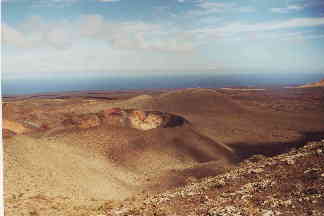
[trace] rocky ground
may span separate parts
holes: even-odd
[[[103,209],[103,215],[193,215],[220,216],[247,216],[258,215],[262,216],[289,215],[312,215],[317,216],[324,215],[324,140],[317,142],[309,142],[303,147],[298,149],[294,149],[287,153],[271,157],[265,157],[261,155],[256,155],[239,163],[237,167],[229,170],[221,175],[213,177],[205,178],[199,181],[193,181],[184,187],[147,197],[140,201],[134,201],[132,200],[121,203],[119,207],[111,209]]]
[[[110,215],[259,215],[263,216],[280,215],[323,215],[324,169],[323,162],[324,138],[324,88],[312,88],[284,89],[280,88],[256,91],[224,89],[185,89],[165,91],[126,92],[98,92],[8,97],[4,98],[3,115],[5,194],[5,211],[8,216],[27,215],[66,216],[83,215],[103,216]]]
[[[60,215],[127,216],[136,215],[159,216],[175,215],[228,216],[247,216],[306,215],[320,216],[324,214],[324,140],[316,142],[308,142],[305,146],[298,149],[294,149],[287,153],[269,157],[257,155],[241,162],[220,175],[201,179],[189,179],[186,186],[156,194],[144,193],[129,198],[123,201],[98,200],[94,199],[81,202],[77,204],[64,197],[49,197],[42,195],[27,197],[23,194],[18,194],[6,200],[8,212],[21,208],[20,215]]]
[[[323,87],[324,85],[324,79],[321,80],[317,82],[312,83],[303,85],[301,86],[298,87],[300,88],[310,88],[319,87]]]

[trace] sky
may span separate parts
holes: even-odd
[[[289,73],[304,72],[302,73],[324,72],[324,0],[319,0],[1,0],[2,60],[2,79],[41,78],[104,76],[112,77],[131,76],[194,74],[204,73],[211,74],[242,73],[255,72],[269,74],[282,72]]]

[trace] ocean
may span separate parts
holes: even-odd
[[[324,78],[324,73],[302,74],[275,74],[246,73],[242,74],[210,75],[186,75],[144,76],[138,77],[134,76],[128,77],[102,77],[72,78],[58,78],[52,79],[48,78],[38,79],[2,79],[1,85],[2,95],[6,96],[24,94],[30,94],[56,92],[73,91],[109,90],[129,90],[148,89],[181,88],[216,88],[229,87],[246,86],[255,87],[286,86],[299,85],[320,80]]]

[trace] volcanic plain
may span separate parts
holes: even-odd
[[[319,215],[324,214],[324,188],[318,185],[324,185],[324,155],[313,149],[322,146],[321,141],[324,137],[324,88],[243,88],[206,89],[202,88],[134,91],[98,91],[54,93],[31,95],[7,96],[2,98],[3,121],[5,210],[7,216],[30,215],[206,215],[276,215],[281,212],[285,215]],[[277,189],[260,195],[254,190],[234,196],[228,195],[222,207],[217,206],[222,195],[235,191],[244,183],[265,191],[267,187],[272,187],[270,183],[260,186],[250,183],[256,180],[260,183],[271,178],[276,184]],[[313,205],[301,203],[293,208],[294,199],[287,200],[299,180],[303,183],[300,190],[318,197]],[[315,151],[316,156],[285,163],[290,155],[308,151]],[[263,206],[259,203],[269,200],[264,194],[288,202],[274,207],[269,204]],[[238,178],[222,178],[235,170],[240,170],[244,173]],[[204,189],[188,193],[187,189],[194,185]],[[313,171],[309,181],[305,180],[312,165],[316,166]],[[222,181],[211,187],[206,187],[209,178],[211,182]],[[241,203],[244,199],[249,200],[248,207]],[[299,174],[303,168],[306,173],[306,177]],[[271,165],[272,160],[279,162]],[[169,198],[162,194],[171,194]]]

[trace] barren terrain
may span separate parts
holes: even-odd
[[[38,95],[26,95],[3,98],[3,123],[5,170],[5,215],[189,215],[276,215],[280,213],[284,215],[323,215],[324,211],[323,144],[320,140],[324,138],[324,88],[284,88],[255,90],[209,89],[196,88],[171,90],[106,92],[102,91],[57,93]]]
[[[317,82],[306,84],[299,87],[301,88],[308,88],[323,87],[324,85],[324,79],[322,80],[321,80]]]

